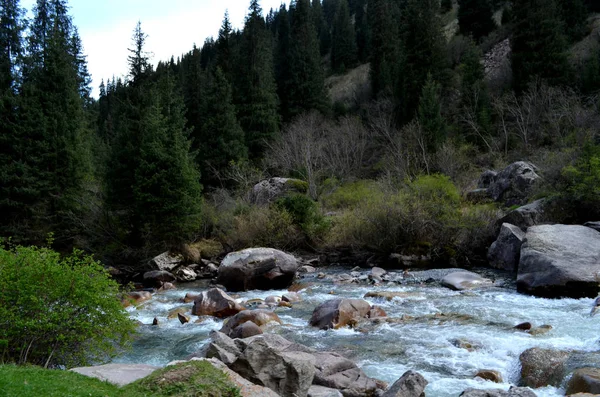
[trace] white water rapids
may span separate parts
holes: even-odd
[[[378,286],[363,284],[335,285],[330,279],[318,280],[311,275],[301,281],[310,285],[300,292],[303,301],[290,308],[274,309],[285,325],[269,326],[266,332],[278,333],[286,338],[320,350],[336,351],[355,361],[370,376],[392,383],[409,369],[419,372],[430,382],[425,392],[428,397],[458,396],[465,388],[507,388],[519,380],[519,354],[531,347],[593,351],[599,350],[598,326],[600,317],[589,317],[593,299],[568,299],[550,300],[518,294],[513,284],[497,274],[495,287],[465,292],[452,291],[436,283],[403,285],[389,284]],[[153,299],[136,308],[128,308],[132,318],[149,325],[156,316],[159,326],[144,325],[139,328],[140,333],[131,351],[114,362],[163,365],[198,351],[209,339],[210,331],[220,329],[224,321],[211,318],[195,323],[198,318],[193,315],[190,323],[182,325],[177,318],[167,319],[168,313],[176,308],[186,307],[190,312],[193,304],[183,304],[181,300],[187,292],[198,292],[208,288],[207,283],[179,284],[179,289],[153,295]],[[394,323],[368,324],[354,330],[348,329],[322,331],[307,326],[314,307],[326,300],[337,297],[362,298],[371,291],[395,291],[406,293],[392,300],[366,298],[370,303],[382,307],[390,318],[418,318]],[[554,328],[548,333],[536,336],[511,328],[515,325],[527,321],[536,326],[548,324]],[[482,369],[498,370],[506,383],[498,384],[474,378],[475,373]],[[240,302],[250,299],[282,295],[287,291],[250,291],[238,294]],[[552,387],[535,389],[536,395],[545,397],[564,395],[564,390]],[[475,348],[470,351],[456,346],[456,340],[468,342]],[[327,275],[341,270],[328,270]]]

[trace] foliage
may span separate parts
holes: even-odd
[[[452,246],[461,221],[460,204],[460,197],[457,189],[447,177],[440,175],[421,176],[394,193],[379,193],[352,209],[344,213],[335,221],[329,237],[329,243],[335,245],[351,245],[373,249],[378,251],[429,254],[438,259],[447,256],[448,248]]]
[[[348,7],[348,2],[345,0],[338,1],[338,8],[336,14],[335,22],[333,26],[331,57],[331,65],[333,72],[342,73],[355,66],[357,59],[356,34],[355,30],[350,18],[350,13]]]
[[[495,29],[496,25],[493,19],[493,12],[492,5],[490,0],[459,0],[458,3],[459,4],[458,17],[460,32],[465,35],[471,35],[477,41],[481,38],[488,35],[491,31]]]
[[[594,219],[600,215],[600,146],[595,146],[588,144],[584,149],[582,154],[578,161],[573,165],[566,166],[563,170],[562,174],[566,185],[566,190],[562,193],[573,205],[580,218],[587,220]]]
[[[318,240],[327,231],[329,224],[326,219],[321,213],[317,203],[305,195],[301,194],[295,194],[280,199],[275,202],[276,208],[286,211],[290,214],[294,224],[299,226],[310,241]]]
[[[0,249],[0,338],[9,342],[1,356],[8,362],[36,364],[46,366],[64,365],[71,366],[106,360],[117,353],[121,347],[126,345],[135,327],[122,308],[118,298],[118,286],[98,262],[76,250],[70,255],[63,258],[56,252],[46,248],[16,246]]]
[[[361,180],[341,185],[329,194],[323,194],[321,197],[321,201],[324,207],[331,210],[350,209],[355,207],[368,200],[374,195],[381,193],[375,181],[367,180]]]
[[[440,85],[432,79],[431,73],[429,74],[421,93],[418,111],[418,119],[424,134],[424,142],[426,147],[429,152],[434,153],[444,142],[446,138],[445,123],[441,111]]]

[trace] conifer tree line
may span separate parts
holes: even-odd
[[[334,119],[341,112],[329,102],[325,80],[330,75],[340,75],[369,62],[372,101],[390,101],[389,112],[397,129],[417,122],[421,145],[434,154],[452,134],[485,149],[493,120],[493,107],[481,60],[491,41],[509,37],[512,49],[512,81],[502,90],[513,90],[519,95],[540,81],[555,86],[568,86],[584,94],[600,90],[600,51],[578,66],[569,62],[567,49],[586,35],[586,19],[590,12],[599,12],[597,1],[585,0],[297,0],[265,13],[258,0],[251,0],[242,28],[235,29],[226,12],[218,34],[181,56],[153,64],[141,21],[134,29],[128,55],[129,70],[126,78],[114,77],[101,81],[98,99],[92,97],[83,44],[69,14],[68,0],[37,0],[30,21],[17,0],[0,0],[0,236],[11,236],[17,241],[42,242],[49,231],[56,233],[57,242],[66,248],[77,244],[92,251],[100,245],[124,252],[129,248],[171,247],[195,237],[202,212],[202,194],[215,187],[230,187],[220,175],[232,164],[261,164],[269,148],[289,123],[312,111]],[[447,32],[447,20],[454,12],[458,21],[457,32]],[[462,38],[459,57],[449,56],[457,37]],[[365,118],[358,108],[353,114]]]

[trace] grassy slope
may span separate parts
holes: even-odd
[[[193,397],[240,397],[239,391],[229,380],[224,373],[216,369],[206,362],[191,362],[169,367],[158,371],[145,378],[121,388],[106,382],[84,376],[70,371],[48,370],[37,367],[0,366],[0,394],[4,397],[135,397],[150,396],[159,397],[164,396]]]

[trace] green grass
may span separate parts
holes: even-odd
[[[70,371],[48,370],[31,366],[19,367],[11,365],[0,366],[0,394],[4,397],[153,397],[171,396],[180,397],[240,397],[239,390],[229,380],[225,374],[206,362],[196,361],[168,367],[157,371],[145,378],[121,388],[106,382],[84,376]]]

